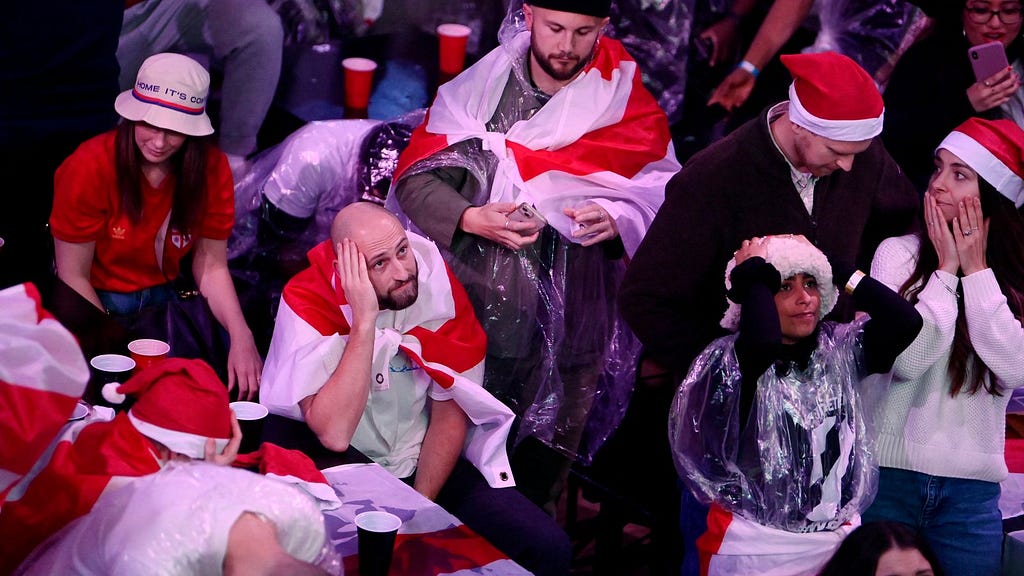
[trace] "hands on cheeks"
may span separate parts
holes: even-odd
[[[972,84],[967,90],[967,95],[970,102],[975,111],[980,113],[1002,105],[1021,87],[1021,80],[1011,66],[982,81]]]
[[[353,318],[353,329],[357,323],[368,322],[370,326],[374,324],[379,310],[379,304],[376,292],[369,278],[366,261],[356,244],[351,239],[345,238],[335,246],[337,257],[335,268],[347,301],[352,310]]]
[[[958,205],[958,216],[954,217],[950,225],[948,225],[932,194],[926,192],[924,209],[926,226],[929,238],[938,256],[939,269],[950,274],[956,274],[960,269],[965,276],[987,268],[985,253],[989,226],[989,220],[983,216],[980,198],[974,197],[968,198]]]
[[[952,231],[957,255],[959,259],[960,268],[965,276],[983,270],[987,267],[986,258],[987,238],[989,227],[989,219],[983,217],[980,198],[970,197],[958,205],[959,215],[953,220]]]
[[[583,238],[581,246],[590,246],[600,242],[613,239],[618,236],[617,224],[607,211],[597,203],[589,203],[578,209],[564,208],[562,212],[578,225],[572,232],[572,238]]]
[[[540,230],[530,223],[510,220],[508,216],[516,210],[517,204],[508,202],[498,202],[468,208],[464,211],[460,220],[459,227],[465,232],[486,238],[511,250],[516,250],[534,243],[539,237]]]
[[[215,440],[212,438],[207,438],[205,448],[205,455],[204,460],[210,463],[227,466],[231,465],[237,457],[242,435],[239,422],[232,411],[231,419],[232,436],[222,452],[217,454]]]

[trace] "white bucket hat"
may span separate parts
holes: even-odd
[[[766,253],[765,260],[779,271],[781,278],[785,280],[799,273],[809,274],[816,279],[819,287],[820,304],[818,314],[819,322],[834,308],[838,298],[838,290],[833,283],[831,265],[825,255],[815,247],[795,238],[786,236],[773,236],[766,238]],[[719,325],[731,331],[736,331],[739,325],[741,306],[727,298],[728,307]],[[725,275],[725,283],[727,290],[732,288],[730,275],[737,262],[733,257],[727,264]]]
[[[157,127],[191,136],[205,136],[213,133],[214,129],[205,111],[210,83],[210,75],[203,66],[187,56],[171,53],[160,53],[147,58],[140,68],[133,89],[121,93],[115,101],[115,110],[123,117],[132,121],[141,121]]]

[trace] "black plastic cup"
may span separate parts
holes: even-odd
[[[355,523],[357,527],[359,572],[361,576],[387,576],[389,572],[397,533],[402,523],[401,519],[396,515],[382,511],[371,511],[358,514],[355,518]]]
[[[268,409],[259,403],[246,401],[235,401],[230,404],[231,408],[239,422],[242,438],[239,450],[241,454],[248,453],[258,450],[262,441],[263,425],[268,414]]]

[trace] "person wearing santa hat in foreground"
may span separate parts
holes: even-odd
[[[0,511],[0,574],[10,573],[33,548],[74,519],[88,512],[102,494],[122,486],[130,479],[157,472],[171,461],[202,460],[229,466],[235,459],[241,438],[239,426],[230,408],[227,389],[210,366],[203,361],[171,358],[146,368],[118,387],[117,392],[134,396],[136,400],[130,409],[105,422],[77,422],[65,428],[53,449],[36,464],[37,474],[30,474],[11,489]]]
[[[919,201],[917,193],[876,137],[882,129],[884,106],[874,81],[855,61],[839,54],[827,52],[781,56],[794,79],[789,91],[789,100],[767,108],[762,114],[693,156],[666,186],[665,201],[627,269],[618,301],[623,315],[644,346],[641,374],[644,381],[632,403],[650,405],[650,412],[636,421],[664,423],[672,393],[693,360],[708,343],[723,334],[719,321],[724,310],[725,294],[720,279],[730,256],[744,238],[791,233],[805,236],[838,267],[867,269],[875,247],[883,238],[910,232]],[[650,458],[661,463],[655,475],[674,478],[667,439]],[[850,300],[842,294],[831,317],[844,321],[853,319]],[[697,510],[692,521],[684,520],[684,530],[693,523],[693,533],[701,533],[706,510]],[[637,438],[665,437],[663,424],[658,428],[636,433]],[[689,566],[685,574],[694,574],[696,566]]]
[[[669,435],[679,476],[697,499],[710,506],[706,532],[697,540],[702,575],[771,574],[775,576],[813,576],[825,564],[845,535],[859,524],[859,514],[869,505],[878,476],[871,449],[875,431],[870,416],[886,391],[887,377],[864,378],[888,372],[898,353],[909,345],[921,328],[921,317],[910,304],[879,282],[856,271],[833,269],[825,255],[803,237],[787,235],[745,240],[727,266],[725,282],[730,301],[721,325],[738,333],[716,339],[698,357],[677,391],[669,422]],[[834,306],[839,295],[832,278],[852,296],[857,309],[867,313],[849,324],[822,320]]]
[[[871,273],[914,303],[925,320],[921,335],[896,361],[892,375],[902,382],[888,393],[877,452],[881,468],[878,495],[864,519],[892,519],[920,530],[935,551],[945,574],[997,575],[1001,571],[1002,517],[998,504],[1001,482],[1008,474],[1004,456],[1005,411],[1013,389],[1024,385],[1024,327],[1024,218],[1020,209],[1024,202],[1024,133],[1014,121],[970,118],[949,134],[935,151],[935,169],[924,197],[925,233],[887,239],[878,247]]]

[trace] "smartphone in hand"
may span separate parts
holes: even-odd
[[[981,82],[1004,70],[1009,67],[1004,47],[1002,43],[998,41],[994,41],[970,47],[968,53],[976,81]]]
[[[526,222],[534,224],[533,228],[521,232],[522,235],[529,235],[534,233],[541,229],[548,224],[547,220],[539,213],[537,212],[535,208],[524,202],[519,205],[516,210],[508,215],[509,219],[516,222]]]

